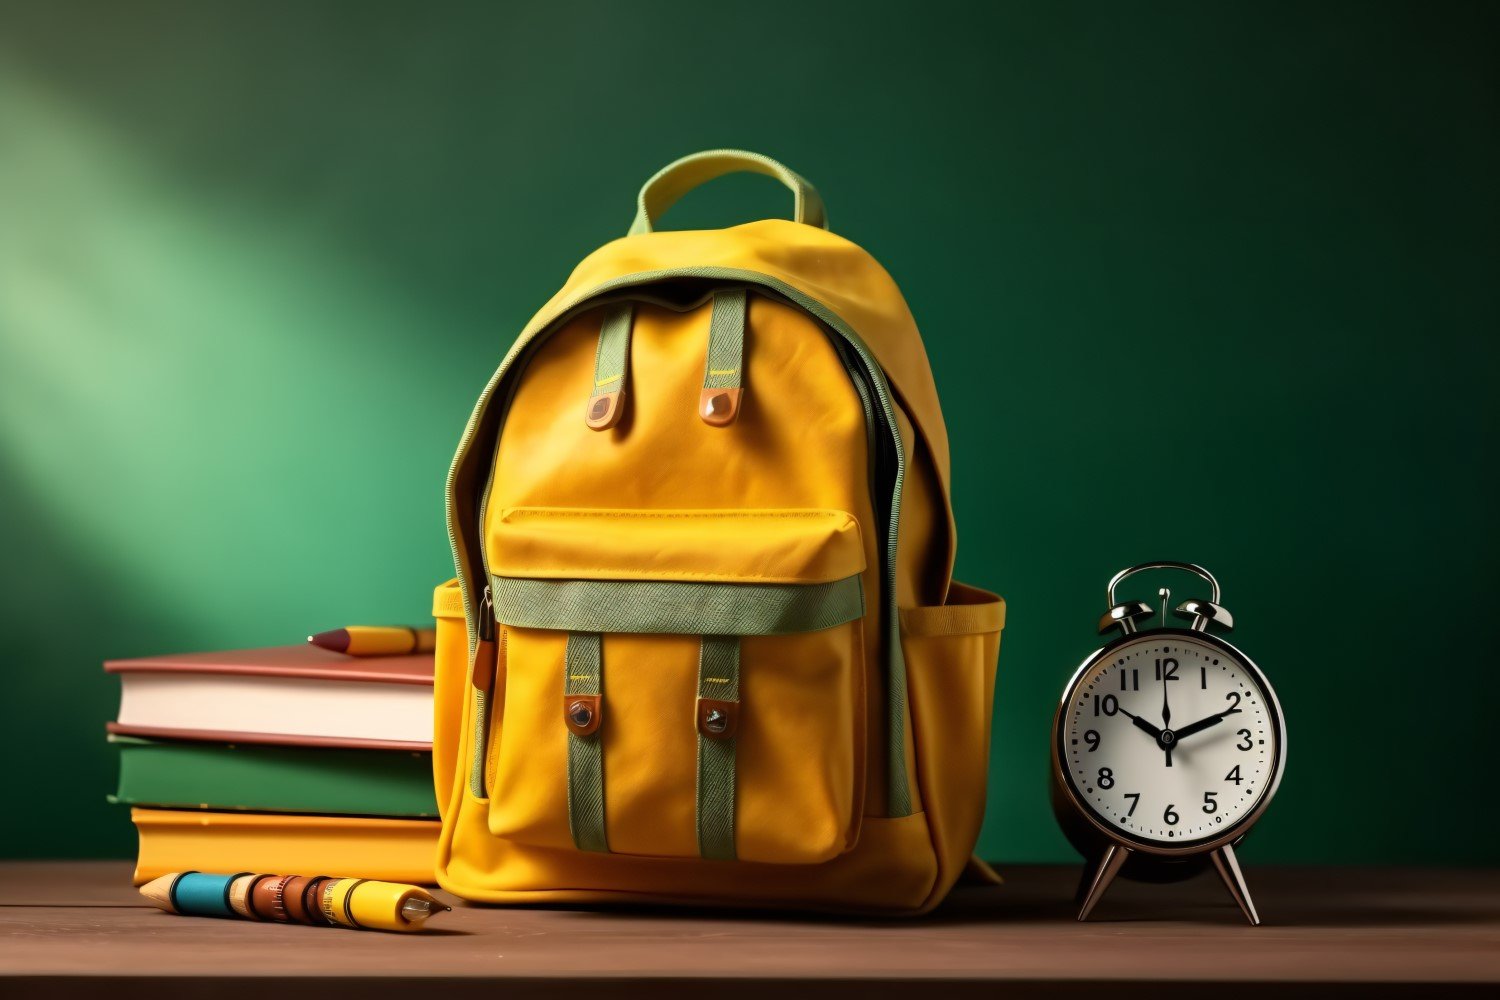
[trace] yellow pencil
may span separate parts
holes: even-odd
[[[308,642],[322,648],[355,656],[392,656],[431,652],[435,643],[435,630],[431,628],[363,626],[350,626],[318,633],[308,637]]]

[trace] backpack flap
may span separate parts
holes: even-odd
[[[854,518],[836,511],[664,511],[519,508],[492,519],[486,544],[496,618],[506,637],[506,695],[490,730],[489,825],[492,835],[535,846],[631,855],[804,864],[825,861],[850,849],[857,838],[864,780],[863,667],[862,640],[864,548]]]

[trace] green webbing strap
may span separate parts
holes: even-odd
[[[622,408],[628,370],[632,324],[632,303],[622,302],[608,306],[602,321],[596,352],[595,367],[588,411],[588,424],[596,429],[611,427],[618,419]]]
[[[563,580],[495,576],[492,588],[494,609],[498,622],[514,627],[590,632],[653,634],[778,635],[823,630],[864,616],[861,576],[820,584],[757,584],[669,581]]]
[[[696,806],[697,836],[700,855],[706,859],[735,860],[736,730],[738,719],[740,642],[737,636],[705,636],[701,640],[698,686],[697,802]]]
[[[583,851],[609,852],[605,828],[602,742],[596,718],[593,731],[586,735],[580,735],[569,727],[567,768],[569,825],[575,845]],[[596,633],[569,632],[567,639],[564,709],[570,711],[569,696],[598,696],[602,694],[602,636]],[[594,711],[598,711],[596,699]]]
[[[735,172],[752,172],[771,177],[782,183],[794,196],[794,218],[797,222],[828,229],[827,215],[821,197],[808,181],[777,161],[763,155],[743,150],[717,149],[692,154],[671,163],[649,179],[640,191],[636,215],[629,231],[630,236],[652,232],[656,221],[687,192],[712,179]]]
[[[742,364],[747,295],[745,289],[729,289],[715,293],[711,310],[709,342],[703,389],[739,388],[742,383]]]

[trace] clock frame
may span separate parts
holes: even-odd
[[[1140,564],[1119,572],[1107,585],[1108,610],[1100,621],[1100,632],[1117,629],[1122,633],[1086,657],[1069,678],[1054,716],[1051,739],[1052,801],[1057,818],[1073,844],[1086,856],[1086,867],[1079,891],[1079,920],[1086,920],[1117,875],[1164,883],[1193,875],[1207,863],[1212,864],[1251,925],[1261,923],[1233,849],[1266,810],[1279,787],[1286,761],[1286,730],[1284,716],[1273,687],[1257,664],[1237,647],[1207,630],[1211,625],[1232,628],[1233,618],[1219,603],[1220,592],[1216,578],[1196,564],[1167,561]],[[1094,669],[1126,645],[1157,638],[1185,640],[1215,649],[1241,666],[1261,692],[1273,745],[1264,788],[1251,808],[1213,835],[1173,844],[1138,837],[1101,817],[1075,784],[1067,762],[1066,718],[1081,685]],[[1186,600],[1174,610],[1192,623],[1188,628],[1139,629],[1135,623],[1156,613],[1141,601],[1116,602],[1115,589],[1127,576],[1149,569],[1175,569],[1193,573],[1210,584],[1210,600]],[[1171,593],[1163,588],[1158,594],[1166,600]]]

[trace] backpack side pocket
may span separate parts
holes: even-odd
[[[985,808],[995,674],[1006,608],[1002,597],[955,582],[945,605],[902,609],[900,615],[902,641],[905,653],[921,796],[938,853],[941,895],[962,872],[977,839]]]
[[[434,660],[434,702],[435,708],[432,761],[436,795],[440,813],[448,809],[462,737],[464,699],[467,695],[469,665],[467,633],[462,597],[457,579],[451,579],[435,588],[432,608],[436,629]]]

